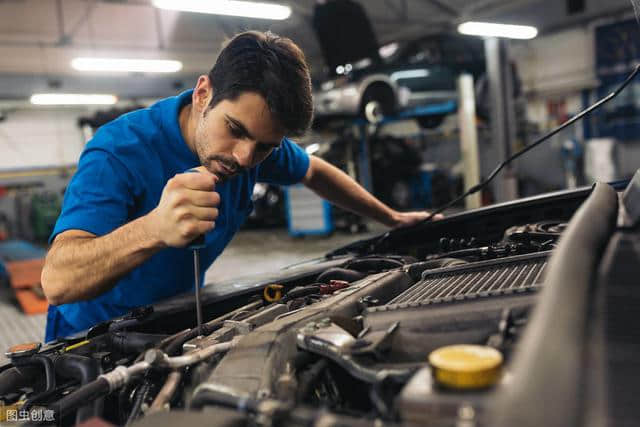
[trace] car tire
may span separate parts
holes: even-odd
[[[396,96],[393,88],[385,83],[374,83],[365,90],[362,99],[360,111],[360,116],[365,118],[369,123],[378,123],[386,116],[390,116],[394,114],[396,109]]]

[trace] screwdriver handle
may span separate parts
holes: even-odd
[[[189,244],[188,249],[192,250],[196,250],[201,249],[205,247],[205,238],[204,234],[199,236],[195,239]],[[195,169],[190,169],[185,172],[186,173],[199,173],[199,171]]]
[[[193,250],[201,249],[205,247],[205,237],[204,235],[200,235],[194,240],[189,244],[188,249]]]

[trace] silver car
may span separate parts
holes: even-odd
[[[463,72],[468,72],[478,78],[484,71],[484,55],[482,41],[476,38],[450,34],[440,34],[426,37],[408,42],[391,44],[382,48],[381,62],[375,63],[369,59],[339,66],[332,70],[332,78],[320,85],[320,89],[314,95],[314,104],[317,117],[322,118],[333,116],[360,116],[371,122],[379,121],[384,115],[389,115],[415,107],[438,106],[442,110],[434,109],[433,115],[442,117],[456,107],[451,105],[456,99],[456,78]],[[384,49],[391,50],[385,57]]]

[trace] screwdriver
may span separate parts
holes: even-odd
[[[189,249],[193,251],[194,271],[195,279],[195,294],[196,310],[197,322],[198,336],[202,336],[202,308],[200,298],[200,249],[205,248],[205,240],[204,235],[201,235],[192,242],[188,247]]]
[[[202,328],[202,307],[200,297],[200,286],[201,282],[200,275],[200,249],[205,247],[205,235],[201,235],[189,244],[188,249],[193,251],[194,270],[195,282],[195,295],[196,311],[198,335],[202,336],[203,333]],[[187,173],[198,173],[199,171],[195,169],[189,169]]]

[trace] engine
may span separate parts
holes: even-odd
[[[518,407],[510,398],[513,385],[534,384],[534,380],[522,378],[529,373],[561,375],[548,366],[536,372],[530,355],[541,349],[533,324],[554,321],[558,343],[577,332],[563,329],[562,309],[538,315],[556,304],[558,293],[569,292],[571,280],[593,283],[597,262],[604,244],[594,237],[573,247],[576,235],[589,239],[593,231],[585,229],[596,209],[609,224],[618,216],[615,190],[608,189],[606,213],[593,194],[576,213],[577,199],[565,198],[565,207],[554,198],[541,201],[539,210],[526,203],[508,206],[509,215],[498,218],[496,211],[432,225],[421,232],[380,237],[329,255],[324,261],[281,271],[222,299],[213,294],[204,294],[206,322],[200,332],[194,328],[191,300],[186,296],[159,307],[149,307],[96,327],[81,336],[43,346],[32,344],[9,349],[10,362],[0,371],[0,396],[6,408],[50,410],[59,425],[73,425],[97,416],[116,425],[175,425],[182,422],[218,425],[330,425],[334,426],[413,425],[453,426],[514,425],[505,407]],[[598,248],[567,264],[567,251],[595,244]],[[531,413],[521,424],[540,425],[536,415]],[[563,270],[580,262],[588,263],[569,274]],[[608,242],[613,228],[603,232]],[[517,222],[523,218],[538,219],[532,222]]]

